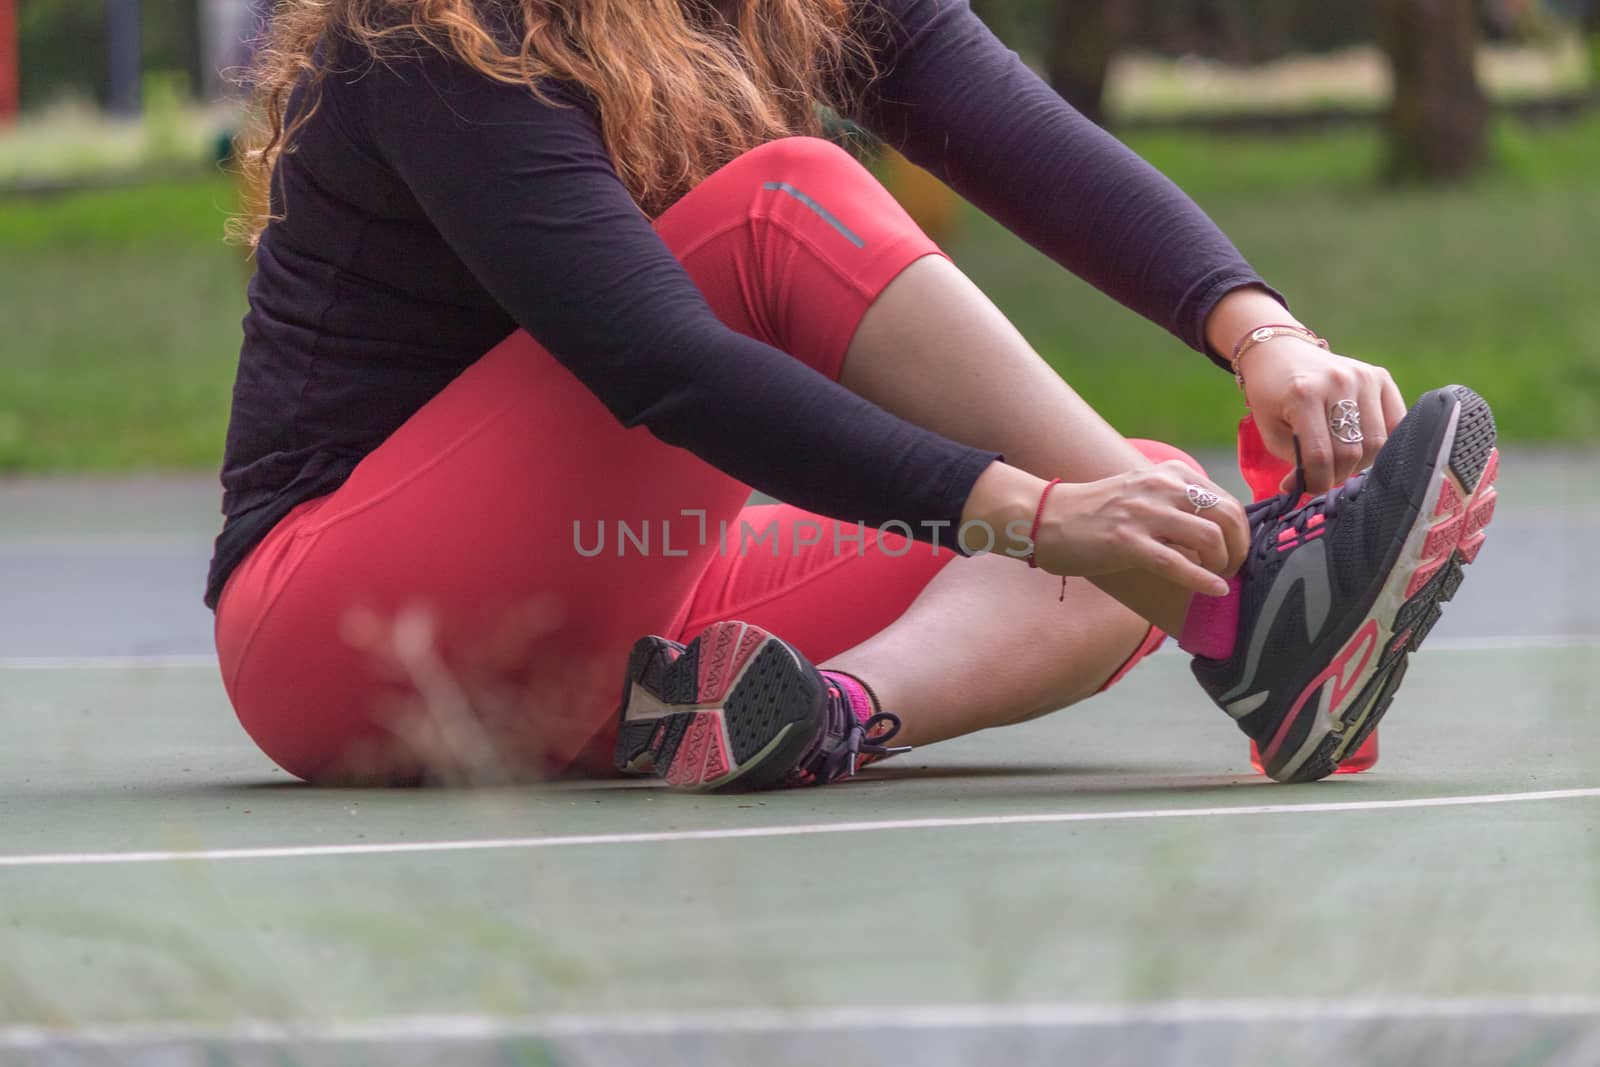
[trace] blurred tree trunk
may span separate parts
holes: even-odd
[[[1590,0],[1585,12],[1584,28],[1588,36],[1593,80],[1596,84],[1600,84],[1600,0]]]
[[[1489,107],[1475,71],[1478,32],[1475,0],[1384,0],[1384,36],[1394,76],[1394,91],[1387,119],[1390,176],[1403,179],[1452,180],[1467,176],[1481,163],[1484,154]]]
[[[208,88],[208,73],[205,69],[202,22],[199,0],[182,0],[174,14],[173,37],[173,47],[192,96],[199,98]]]
[[[141,35],[141,0],[106,0],[106,37],[107,109],[114,116],[125,119],[138,117],[141,105],[142,52]]]
[[[1122,32],[1122,4],[1117,0],[1053,0],[1053,10],[1045,54],[1046,71],[1050,84],[1063,98],[1096,123],[1105,124],[1105,88],[1110,59],[1117,49]]]

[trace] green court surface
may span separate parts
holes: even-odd
[[[15,665],[0,671],[0,1063],[665,1063],[1592,1064],[1600,1058],[1600,768],[1599,647],[1590,642],[1461,642],[1417,656],[1375,772],[1302,787],[1273,786],[1249,773],[1242,737],[1198,695],[1180,655],[1159,655],[1105,698],[1038,722],[913,753],[840,786],[754,796],[694,797],[633,785],[573,783],[482,792],[317,790],[294,784],[257,755],[232,719],[213,668]]]
[[[1600,1060],[1600,574],[1587,564],[1600,530],[1593,455],[1509,452],[1491,541],[1421,654],[1380,734],[1384,751],[1375,772],[1298,787],[1275,786],[1249,772],[1243,736],[1198,692],[1181,654],[1159,653],[1109,694],[1046,719],[915,752],[837,786],[752,796],[695,797],[628,782],[477,790],[312,790],[272,768],[236,724],[217,677],[198,588],[215,526],[216,486],[165,481],[0,484],[0,1063],[54,1065],[957,1064],[1299,1067],[1354,1064],[1594,1067]]]

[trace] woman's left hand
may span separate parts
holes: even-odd
[[[1283,336],[1252,346],[1239,361],[1246,397],[1266,446],[1278,458],[1294,460],[1294,440],[1298,437],[1308,493],[1323,493],[1372,463],[1391,431],[1404,417],[1407,405],[1386,369],[1332,353],[1298,337]],[[1347,401],[1353,401],[1359,416],[1358,424],[1349,418]]]

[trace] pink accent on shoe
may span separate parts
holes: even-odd
[[[1440,524],[1429,532],[1421,553],[1423,559],[1430,560],[1449,554],[1460,540],[1462,529],[1462,521],[1459,515]]]
[[[1447,561],[1446,558],[1436,560],[1418,568],[1409,581],[1404,598],[1408,600],[1413,597],[1434,577]]]
[[[1455,551],[1465,563],[1473,562],[1481,549],[1486,537],[1484,529],[1492,520],[1497,505],[1498,495],[1494,482],[1498,472],[1498,449],[1493,449],[1480,477],[1477,489],[1465,506],[1465,516],[1462,538]]]
[[[702,781],[710,781],[727,774],[730,769],[730,762],[722,740],[722,731],[715,722],[710,736],[706,759],[702,773]]]
[[[1326,710],[1329,715],[1336,718],[1339,707],[1355,688],[1356,684],[1377,646],[1378,623],[1376,619],[1369,619],[1344,647],[1327,668],[1308,684],[1285,717],[1263,756],[1264,763],[1271,763],[1282,745],[1292,724],[1297,721],[1301,709],[1309,698],[1331,679],[1333,687]],[[1345,670],[1358,653],[1362,656],[1352,671]]]
[[[840,672],[824,670],[820,672],[830,685],[841,693],[859,722],[864,723],[878,712],[871,696],[863,685],[852,676]]]
[[[1298,537],[1298,531],[1292,527],[1281,530],[1277,540],[1281,543],[1295,541]]]
[[[1456,551],[1465,563],[1473,563],[1486,539],[1486,535],[1480,532],[1463,539],[1457,547]]]
[[[1313,515],[1308,519],[1306,524],[1309,529],[1314,529],[1323,525],[1325,521],[1325,514],[1318,513]]]
[[[699,785],[727,771],[727,761],[720,742],[721,724],[719,712],[707,711],[695,716],[679,745],[665,780],[669,785],[682,787]],[[722,770],[709,774],[713,747]]]
[[[1498,497],[1497,493],[1492,487],[1484,491],[1480,490],[1480,497],[1475,499],[1467,516],[1465,533],[1469,536],[1480,531],[1489,524],[1494,514]]]
[[[715,640],[708,644],[703,641],[700,653],[698,687],[698,700],[704,704],[721,701],[754,651],[765,641],[768,635],[758,627],[734,622],[716,624]]]
[[[1241,580],[1236,576],[1228,580],[1229,594],[1223,597],[1196,595],[1192,598],[1179,639],[1179,647],[1191,654],[1211,659],[1225,659],[1232,654],[1237,639]]]
[[[1445,479],[1442,485],[1439,499],[1434,515],[1438,516],[1448,514],[1454,514],[1460,510],[1462,501],[1459,492],[1452,481]]]

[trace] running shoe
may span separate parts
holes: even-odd
[[[859,681],[815,668],[793,646],[753,625],[728,620],[711,625],[686,646],[654,635],[640,639],[632,649],[623,686],[615,764],[624,774],[661,776],[671,786],[700,791],[753,790],[826,783],[849,777],[866,761],[909,750],[888,745],[900,728],[898,716],[877,710]]]
[[[1252,550],[1238,576],[1239,624],[1235,645],[1226,660],[1195,656],[1191,670],[1204,689],[1256,744],[1267,775],[1280,782],[1314,781],[1328,775],[1367,738],[1390,705],[1406,673],[1408,655],[1419,647],[1462,581],[1462,566],[1476,559],[1495,508],[1498,461],[1494,420],[1488,404],[1470,389],[1457,385],[1431,391],[1418,400],[1389,438],[1370,469],[1302,505],[1302,487],[1246,508],[1252,535]]]

